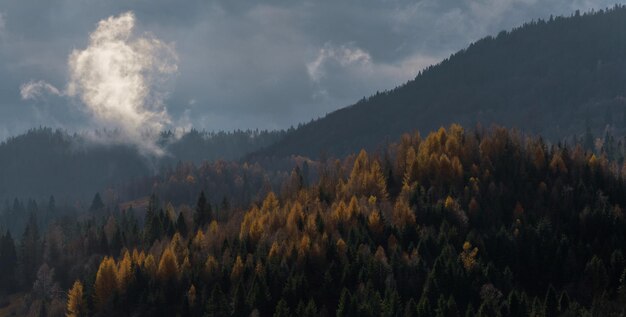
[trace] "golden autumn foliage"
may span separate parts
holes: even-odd
[[[381,234],[384,228],[380,214],[378,211],[373,211],[368,217],[368,227],[373,233],[377,234]]]
[[[349,219],[351,219],[355,217],[360,214],[359,202],[356,196],[352,196],[348,205],[346,209],[347,217]]]
[[[550,163],[550,169],[552,173],[556,173],[567,174],[568,170],[565,163],[562,158],[560,153],[555,153],[552,158],[552,159]]]
[[[459,208],[459,206],[457,202],[451,196],[447,196],[447,197],[444,203],[444,207],[449,210],[455,210]]]
[[[297,203],[293,204],[287,217],[286,223],[286,227],[289,233],[293,235],[298,232],[298,227],[303,225],[305,216],[303,212],[302,206],[299,202],[295,202]]]
[[[189,272],[191,269],[191,264],[188,256],[186,256],[183,261],[182,265],[180,266],[180,270],[183,272]]]
[[[280,255],[280,247],[277,241],[273,241],[272,245],[269,252],[268,253],[268,258],[272,259]]]
[[[219,229],[219,225],[217,221],[213,219],[209,225],[209,232],[214,235],[217,234],[217,233]]]
[[[596,156],[595,154],[592,154],[588,161],[588,165],[592,168],[596,168],[599,164],[599,160]]]
[[[388,195],[385,176],[379,163],[377,160],[370,160],[365,150],[361,150],[355,161],[347,183],[346,182],[344,197],[349,197],[354,195],[361,196],[374,196],[381,200],[387,199]]]
[[[279,202],[276,196],[273,192],[269,192],[262,204],[261,213],[270,213],[277,212],[279,208]]]
[[[157,272],[157,276],[162,282],[177,280],[179,272],[179,266],[175,254],[171,248],[166,248],[161,256]]]
[[[206,254],[203,252],[206,252],[207,248],[207,244],[204,233],[202,230],[198,230],[194,236],[191,243],[192,251],[193,252],[198,252],[204,254]]]
[[[398,199],[393,210],[392,215],[392,224],[396,227],[402,229],[406,226],[413,226],[416,224],[416,220],[415,215],[408,203],[408,202],[403,199]]]
[[[194,285],[192,283],[188,291],[187,292],[187,297],[188,303],[190,307],[194,306],[194,305],[196,301],[197,294],[196,293],[196,289]]]
[[[156,273],[157,269],[156,262],[152,254],[149,254],[145,259],[145,260],[143,263],[143,267],[145,271],[146,272],[151,275],[153,275]]]
[[[478,253],[478,248],[474,247],[472,250],[472,246],[470,242],[466,241],[463,245],[463,250],[459,256],[464,267],[467,271],[471,270],[476,266],[477,262],[476,258]]]
[[[117,290],[117,276],[115,260],[109,257],[105,257],[100,264],[99,268],[96,275],[95,286],[94,284],[95,302],[96,306],[99,308],[103,307],[111,298]]]
[[[204,267],[205,272],[211,277],[216,276],[217,272],[218,274],[219,265],[215,257],[211,255],[209,256],[208,256],[205,262]]]
[[[236,281],[239,280],[242,275],[244,271],[244,264],[242,259],[241,256],[237,256],[235,262],[232,267],[231,276],[230,275],[232,281]]]
[[[132,262],[131,257],[128,251],[126,251],[123,256],[123,258],[119,261],[117,271],[117,283],[118,289],[121,293],[125,293],[127,289],[128,284],[131,282],[133,274],[132,269]]]
[[[388,262],[386,254],[384,249],[382,246],[378,246],[374,256],[375,259],[379,262],[386,265]]]
[[[344,201],[342,200],[332,208],[331,215],[332,219],[337,223],[347,222],[350,220],[351,216],[348,212],[347,207]]]
[[[311,240],[309,236],[305,234],[300,241],[298,249],[298,255],[301,256],[306,256],[309,252],[311,248]]]
[[[263,276],[265,272],[265,268],[261,262],[258,262],[256,265],[254,270],[256,275],[259,276]]]
[[[261,213],[257,206],[253,206],[245,215],[243,220],[240,226],[240,233],[239,238],[242,239],[249,238],[254,241],[255,241],[261,236],[259,235],[263,232],[259,232],[259,228],[252,229],[253,224],[258,227],[258,224],[256,224],[261,216]],[[250,237],[253,236],[254,238]]]
[[[343,239],[339,239],[336,243],[336,246],[338,254],[343,255],[345,255],[347,251],[347,246],[344,240]]]
[[[264,230],[263,222],[262,219],[256,219],[258,220],[252,222],[248,233],[248,236],[253,243],[259,241],[263,234]]]
[[[136,264],[138,266],[143,266],[143,264],[145,260],[146,257],[144,252],[142,251],[140,252],[136,249],[134,249],[132,253],[132,262]]]
[[[66,309],[67,310],[66,317],[77,317],[86,315],[86,304],[84,299],[84,295],[83,284],[78,280],[74,282],[72,287],[68,293],[68,297]]]

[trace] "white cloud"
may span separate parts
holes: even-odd
[[[327,43],[320,49],[316,58],[306,64],[309,79],[319,88],[313,94],[313,99],[326,98],[331,96],[329,89],[335,89],[338,82],[342,83],[349,81],[353,85],[362,85],[367,86],[374,85],[368,89],[375,89],[393,88],[378,86],[382,83],[392,84],[394,86],[402,83],[415,77],[419,71],[442,60],[442,56],[433,56],[418,54],[411,55],[401,60],[385,62],[378,62],[373,59],[369,52],[352,44],[347,44],[336,46]]]
[[[142,152],[159,155],[163,154],[163,150],[155,143],[161,131],[172,122],[163,101],[167,94],[164,88],[169,75],[177,72],[177,56],[173,46],[165,43],[147,34],[140,36],[134,35],[135,17],[131,11],[117,16],[112,16],[99,22],[95,31],[90,34],[88,46],[83,49],[75,49],[68,57],[69,82],[64,92],[44,81],[31,81],[20,86],[20,92],[23,99],[37,99],[46,94],[79,98],[84,111],[91,116],[94,124],[113,133],[96,134],[92,135],[97,141],[126,143],[136,145]]]
[[[20,85],[20,92],[22,99],[26,100],[31,99],[37,99],[42,97],[46,94],[50,94],[58,96],[64,95],[61,91],[52,85],[44,81],[34,81],[32,80],[27,83]]]
[[[336,63],[343,67],[349,67],[355,65],[359,67],[367,67],[371,66],[372,60],[369,53],[351,43],[338,46],[335,46],[330,43],[326,43],[319,51],[317,57],[306,65],[308,74],[311,80],[315,82],[319,82],[324,77],[326,72],[325,69],[329,63]]]
[[[69,57],[68,63],[70,79],[67,90],[68,96],[78,96],[97,124],[105,128],[118,130],[124,141],[137,145],[140,149],[157,154],[161,154],[161,150],[155,143],[157,135],[171,122],[163,101],[165,93],[161,90],[165,75],[177,72],[177,56],[172,46],[148,35],[140,36],[134,35],[135,17],[131,11],[115,17],[100,21],[95,31],[91,33],[88,47],[84,49],[74,50]]]

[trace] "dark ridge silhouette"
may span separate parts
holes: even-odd
[[[407,131],[418,130],[424,133],[455,122],[468,126],[498,124],[541,135],[550,140],[579,137],[588,129],[592,134],[602,136],[607,126],[615,133],[623,135],[626,128],[626,28],[626,7],[616,6],[611,9],[583,14],[533,21],[511,31],[502,31],[496,37],[488,36],[451,56],[442,62],[423,71],[414,79],[399,87],[365,98],[353,105],[336,111],[302,126],[286,136],[283,140],[263,151],[262,155],[283,155],[298,154],[317,158],[322,152],[339,156],[364,148],[373,149]]]

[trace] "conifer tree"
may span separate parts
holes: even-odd
[[[86,309],[87,307],[84,298],[84,294],[83,287],[82,283],[77,279],[68,293],[67,308],[67,312],[66,317],[79,317],[86,316]]]
[[[289,308],[286,301],[282,299],[277,303],[273,317],[291,317],[290,309]]]
[[[95,304],[97,309],[103,309],[111,299],[116,292],[117,288],[117,274],[115,260],[109,257],[105,257],[100,264],[96,277],[94,288],[95,296]]]
[[[559,305],[557,295],[555,290],[553,286],[551,284],[548,288],[544,302],[544,313],[545,317],[554,317],[559,316]]]
[[[36,271],[41,263],[42,259],[42,254],[40,238],[38,224],[36,214],[32,213],[30,215],[22,237],[20,248],[19,264],[22,271],[22,282],[26,285],[30,286],[35,278]]]
[[[204,191],[201,192],[197,201],[196,206],[194,217],[196,227],[201,228],[205,225],[211,222],[213,218],[211,206],[206,197]]]
[[[161,256],[160,261],[158,266],[157,275],[159,279],[163,282],[168,282],[177,281],[179,274],[179,266],[175,255],[171,247],[167,247],[164,251]]]

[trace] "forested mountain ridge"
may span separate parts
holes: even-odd
[[[186,204],[174,205],[153,195],[144,211],[104,209],[79,220],[53,222],[42,232],[33,213],[22,234],[2,234],[0,246],[0,293],[27,292],[13,312],[38,315],[42,310],[55,317],[66,311],[72,316],[148,315],[241,316],[417,316],[623,316],[626,305],[626,220],[623,209],[626,204],[626,167],[585,150],[582,146],[546,145],[540,138],[531,138],[503,128],[466,131],[457,124],[424,137],[407,134],[377,154],[355,153],[342,159],[317,162],[318,180],[305,182],[304,165],[293,168],[280,186],[258,187],[261,199],[245,208],[207,202],[211,193],[200,192],[192,209]],[[200,181],[198,171],[189,169],[187,175]],[[204,167],[223,172],[224,168],[216,165]],[[223,186],[238,187],[237,181]]]
[[[200,164],[204,160],[212,161],[220,159],[235,160],[248,153],[274,143],[284,135],[285,131],[264,131],[202,132],[195,130],[188,131],[178,137],[168,131],[162,133],[159,143],[166,154],[159,157],[139,152],[135,147],[115,142],[94,141],[90,136],[81,134],[70,134],[64,131],[47,128],[38,128],[21,135],[9,138],[0,144],[0,200],[12,200],[16,197],[23,199],[31,198],[40,199],[53,195],[59,200],[90,199],[96,191],[101,191],[108,187],[124,184],[134,179],[154,175],[180,162]],[[96,133],[104,134],[113,132],[101,131]]]
[[[615,135],[626,135],[626,7],[617,6],[611,9],[582,14],[576,13],[569,17],[552,17],[548,20],[533,21],[511,31],[503,31],[494,37],[489,36],[454,54],[442,62],[423,70],[416,78],[397,88],[365,98],[353,105],[336,111],[302,126],[286,136],[283,140],[263,151],[262,155],[283,155],[298,154],[317,158],[322,152],[341,156],[363,148],[373,149],[399,137],[403,132],[415,130],[425,132],[456,122],[466,126],[498,124],[541,135],[547,139],[557,141],[570,137],[580,137],[588,131],[596,136],[603,136],[608,125]]]

